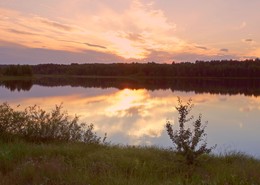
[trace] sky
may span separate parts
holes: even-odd
[[[193,62],[197,60],[208,60],[237,59],[241,60],[260,57],[260,0],[254,0],[167,0],[76,0],[0,0],[0,64],[28,64],[51,63],[108,63],[151,62],[163,63],[180,62]]]

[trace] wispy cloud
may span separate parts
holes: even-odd
[[[242,34],[231,40],[218,37],[214,38],[206,36],[202,40],[200,36],[192,37],[197,34],[192,30],[185,30],[181,21],[174,21],[179,18],[176,12],[176,18],[172,12],[168,12],[155,0],[153,4],[143,0],[107,1],[65,0],[61,2],[51,1],[41,2],[35,10],[31,10],[27,8],[23,11],[24,7],[10,9],[6,8],[0,8],[0,12],[2,19],[0,17],[0,31],[1,39],[8,42],[19,43],[27,48],[45,48],[48,50],[74,52],[80,55],[86,50],[90,50],[97,53],[102,52],[124,61],[155,61],[160,62],[171,61],[176,56],[184,61],[185,55],[190,60],[192,55],[197,58],[222,57],[226,56],[227,52],[232,56],[248,54],[247,50],[252,49],[258,39],[255,35],[252,36],[254,40],[250,38],[243,40],[244,44],[238,39],[252,37],[243,33],[249,28],[250,24],[248,20],[244,21],[241,18],[238,22],[227,25],[229,29],[234,31],[233,25],[237,25],[241,30],[235,30],[237,33]],[[197,32],[203,29],[195,24]],[[196,23],[196,13],[194,13],[194,20]],[[228,44],[220,44],[225,41]],[[27,4],[31,6],[36,3]],[[188,20],[185,24],[189,24]],[[230,49],[223,48],[223,46]]]
[[[142,35],[143,34],[130,32],[128,33],[122,33],[122,37],[130,40],[134,42],[144,42],[144,39]]]
[[[13,29],[6,29],[7,31],[15,34],[26,35],[40,35],[32,32],[24,31]]]
[[[75,41],[61,40],[60,41],[72,43],[81,44],[87,45],[87,46],[96,48],[107,49],[105,46],[95,44],[87,43],[79,42]]]
[[[57,29],[60,29],[66,31],[70,31],[74,30],[74,27],[64,24],[54,21],[53,21],[43,18],[38,17],[37,19],[42,23],[47,25],[51,27],[53,27]]]
[[[221,52],[229,52],[229,49],[225,48],[220,49]]]
[[[69,64],[73,62],[82,63],[90,62],[101,63],[109,63],[122,61],[120,62],[126,62],[124,58],[118,56],[111,53],[108,53],[86,49],[79,53],[67,51],[56,50],[45,48],[31,48],[20,45],[13,43],[8,42],[0,41],[0,51],[1,55],[0,60],[0,64],[24,64],[47,63],[64,63]]]
[[[253,39],[245,39],[242,41],[249,42],[253,42]]]
[[[86,45],[92,47],[100,48],[105,49],[107,49],[105,46],[93,44],[87,43],[83,43]]]
[[[203,46],[195,46],[196,48],[204,50],[208,50],[208,48]]]

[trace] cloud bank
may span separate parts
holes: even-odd
[[[236,58],[242,58],[246,56],[259,56],[259,47],[258,40],[248,35],[243,37],[249,39],[236,38],[236,41],[228,41],[222,42],[227,38],[213,38],[206,34],[202,38],[198,39],[200,34],[204,30],[198,30],[200,25],[194,25],[193,29],[187,30],[185,25],[192,22],[183,23],[179,21],[178,12],[176,14],[167,12],[167,7],[163,6],[159,6],[157,0],[153,2],[142,0],[136,0],[132,1],[128,0],[122,1],[116,0],[112,2],[108,0],[100,1],[91,1],[81,0],[47,1],[39,3],[35,2],[24,2],[27,8],[20,6],[18,0],[13,0],[13,3],[0,4],[0,31],[2,42],[11,43],[24,47],[23,51],[16,48],[9,48],[7,52],[4,47],[0,48],[2,51],[6,51],[5,58],[0,62],[17,60],[24,63],[22,57],[30,61],[34,60],[32,51],[49,51],[53,58],[62,58],[60,54],[67,53],[70,62],[82,62],[82,55],[87,63],[89,58],[93,58],[93,62],[105,61],[122,62],[147,62],[152,61],[165,63],[169,63],[173,60],[182,61],[192,61],[205,58],[214,59],[233,56]],[[243,32],[250,27],[250,22],[246,20],[242,20],[236,25],[241,23],[241,29],[235,29],[236,32]],[[196,16],[203,20],[207,17],[203,17],[197,12],[191,12],[193,16],[192,21],[197,21]],[[44,52],[44,56],[38,54],[38,59],[34,62],[45,61],[46,55]],[[100,59],[105,55],[110,56],[106,59]],[[191,21],[185,15],[183,20]],[[230,25],[230,30],[234,30],[234,25]],[[10,55],[11,51],[16,52],[14,56]],[[65,57],[61,62],[68,61]],[[245,47],[242,43],[248,43]],[[166,4],[173,2],[165,1]],[[88,58],[87,53],[91,53]],[[24,57],[25,53],[29,56]],[[186,35],[195,35],[190,37]],[[213,39],[214,43],[209,41]],[[226,55],[227,51],[230,55]],[[192,60],[191,56],[195,56]]]

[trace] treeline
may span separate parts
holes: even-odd
[[[197,61],[194,63],[185,62],[183,63],[161,64],[153,63],[155,62],[144,64],[140,63],[122,64],[124,63],[104,64],[81,64],[73,63],[69,65],[59,64],[41,64],[32,66],[33,74],[54,75],[68,75],[91,76],[134,76],[157,77],[212,77],[216,78],[223,77],[235,78],[239,77],[250,78],[260,78],[260,59],[253,59],[251,60],[240,61],[234,60],[227,60],[201,61]]]
[[[260,59],[254,59],[250,60],[241,61],[235,60],[230,60],[198,61],[194,63],[185,62],[181,63],[163,64],[153,63],[155,62],[147,63],[134,63],[128,64],[124,63],[104,64],[81,64],[73,63],[69,65],[61,64],[42,64],[30,66],[28,65],[10,65],[0,66],[0,74],[8,76],[31,76],[32,74],[53,75],[66,75],[89,76],[117,76],[150,77],[195,77],[202,78],[200,77],[220,78],[224,77],[231,78],[260,78]]]
[[[28,65],[8,65],[6,66],[2,66],[0,69],[0,74],[6,76],[32,76],[33,74],[32,67]]]

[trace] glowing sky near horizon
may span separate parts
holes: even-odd
[[[104,0],[100,1],[94,0],[47,0],[43,1],[29,0],[0,0],[0,64],[13,64],[64,63],[87,63],[100,62],[104,63],[121,62],[148,62],[152,61],[159,62],[186,61],[224,59],[242,59],[260,57],[260,14],[259,10],[260,0],[199,0],[195,1],[191,0],[184,1],[176,0]]]

